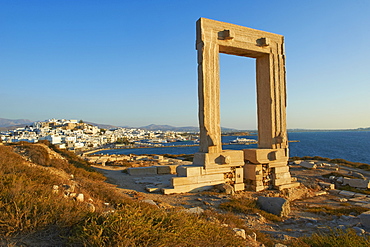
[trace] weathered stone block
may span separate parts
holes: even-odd
[[[290,176],[286,178],[276,179],[273,180],[273,184],[274,186],[278,186],[286,184],[290,184],[291,183],[291,179]]]
[[[289,166],[285,165],[286,166],[275,167],[274,166],[273,171],[275,174],[282,173],[289,173]]]
[[[258,198],[257,203],[260,207],[263,210],[270,213],[274,214],[278,216],[288,216],[290,212],[290,206],[289,201],[283,198],[279,197],[265,197],[261,196],[259,197]]]
[[[157,174],[171,174],[171,170],[170,166],[157,166]]]
[[[291,176],[289,172],[285,172],[283,173],[277,173],[273,174],[274,179],[290,179],[291,182]]]
[[[316,169],[317,167],[318,166],[314,163],[312,163],[304,161],[299,164],[299,165],[305,168],[310,169]]]
[[[273,162],[286,162],[288,161],[288,157],[286,157],[284,149],[244,149],[244,159],[249,161],[252,163],[257,164],[261,164]]]
[[[129,168],[127,170],[129,175],[152,175],[157,174],[157,168],[156,166],[152,166],[150,167],[145,167]]]
[[[176,168],[177,174],[180,177],[190,177],[199,176],[203,173],[202,172],[203,167],[201,166],[189,165],[185,165],[187,166],[179,166]]]
[[[370,180],[357,179],[345,178],[344,176],[343,181],[343,185],[347,185],[347,184],[351,186],[351,187],[362,188],[366,188],[366,189],[370,188]]]
[[[262,180],[263,176],[262,165],[260,164],[245,164],[243,168],[244,170],[244,177],[245,179],[256,180]]]
[[[239,150],[223,150],[223,151],[215,153],[195,153],[193,161],[193,165],[199,166],[203,166],[207,169],[208,168],[220,167],[225,166],[230,166],[234,167],[239,166],[243,166],[244,164],[244,156],[243,151]]]
[[[234,186],[234,190],[237,191],[241,191],[245,190],[245,184],[243,183],[235,183]]]

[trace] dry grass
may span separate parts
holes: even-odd
[[[315,213],[325,213],[327,214],[339,216],[344,215],[349,215],[349,214],[354,212],[355,213],[358,215],[369,210],[369,209],[363,207],[344,204],[344,206],[342,207],[334,207],[326,205],[323,205],[319,207],[313,207],[305,209],[305,211]]]
[[[312,235],[313,236],[301,238],[299,242],[295,246],[306,246],[301,244],[302,243],[312,247],[323,247],[321,246],[330,247],[339,247],[337,246],[346,247],[366,247],[370,246],[370,239],[367,235],[366,237],[362,236],[358,236],[353,229],[349,229],[345,231],[337,229],[335,230],[331,230],[330,234],[316,233]]]
[[[104,183],[104,176],[90,169],[89,165],[75,155],[54,149],[69,161],[54,159],[45,160],[46,153],[36,145],[26,144],[27,154],[32,156],[31,160],[38,164],[31,166],[19,155],[13,152],[16,145],[9,147],[0,145],[0,240],[0,245],[26,245],[35,241],[35,237],[45,245],[102,246],[245,246],[247,241],[235,236],[232,230],[221,225],[212,223],[203,216],[190,215],[180,211],[164,211],[153,206],[137,202],[121,194],[111,185]],[[80,203],[62,196],[62,192],[56,193],[51,192],[53,185],[67,184],[66,178],[50,172],[49,168],[62,170],[66,174],[73,174],[78,185],[78,191],[84,193],[85,198],[92,197],[97,210],[93,213],[87,211],[87,203]],[[109,202],[109,207],[104,206],[102,202]],[[50,236],[53,236],[53,243]]]
[[[254,214],[258,213],[260,214],[267,219],[275,222],[279,222],[281,221],[281,217],[275,215],[262,210],[258,207],[256,200],[248,198],[233,198],[227,202],[223,203],[221,203],[219,207],[224,210],[237,213],[250,214]]]

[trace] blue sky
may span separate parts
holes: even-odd
[[[195,23],[200,16],[280,34],[285,36],[288,101],[287,116],[288,128],[323,128],[328,129],[370,127],[370,1],[365,0],[261,1],[200,1],[151,0],[145,1],[100,1],[44,0],[0,1],[0,117],[14,119],[25,118],[36,121],[52,118],[81,119],[94,122],[125,126],[142,126],[150,124],[167,124],[175,126],[198,126],[197,69],[195,42]],[[256,129],[255,63],[253,59],[220,54],[221,74],[221,126],[241,129]]]

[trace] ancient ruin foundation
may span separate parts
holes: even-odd
[[[296,182],[292,183],[288,165],[288,143],[286,127],[286,88],[284,42],[284,37],[280,35],[222,22],[201,18],[197,22],[197,30],[196,47],[198,54],[198,83],[199,103],[200,151],[195,154],[193,164],[188,166],[180,166],[177,170],[178,176],[173,178],[172,183],[173,188],[164,189],[164,194],[204,190],[221,183],[230,183],[236,191],[247,189],[258,191],[268,188],[280,189],[298,186]],[[221,140],[220,115],[220,90],[219,67],[219,53],[255,58],[256,62],[257,102],[258,126],[258,148],[241,150],[223,150]]]

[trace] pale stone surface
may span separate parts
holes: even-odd
[[[257,202],[259,206],[260,204],[261,209],[267,212],[274,214],[278,216],[285,216],[289,215],[290,211],[290,206],[289,201],[283,198],[279,197],[267,197],[259,196]]]
[[[129,168],[127,170],[128,174],[133,175],[153,175],[157,174],[157,168],[156,166],[153,166],[149,167],[145,167]]]
[[[183,210],[188,213],[195,214],[200,214],[204,212],[205,211],[201,208],[199,207],[196,207],[192,208]]]
[[[316,169],[317,167],[318,166],[314,163],[304,161],[299,164],[299,165],[305,168],[310,169]]]
[[[285,154],[285,150],[281,149],[244,149],[244,158],[252,163],[256,164],[269,163],[273,161],[274,162],[287,162],[287,158]]]
[[[182,166],[177,168],[178,177],[172,179],[172,188],[163,189],[163,193],[179,193],[206,189],[213,185],[228,182],[234,185],[235,192],[244,189],[244,180],[248,187],[258,191],[271,186],[278,188],[296,187],[298,183],[293,183],[287,166],[288,158],[288,143],[286,127],[286,90],[284,37],[280,35],[222,22],[201,18],[197,22],[197,31],[196,46],[198,57],[198,87],[199,109],[200,143],[199,152],[194,155],[193,166]],[[219,53],[255,58],[256,62],[257,105],[258,121],[258,149],[234,150],[222,150],[220,120],[220,89],[219,66]]]
[[[83,202],[84,200],[84,194],[80,193],[78,194],[77,194],[75,198],[77,200],[75,201]]]
[[[233,232],[234,231],[236,236],[239,236],[243,238],[244,239],[246,239],[246,234],[244,229],[237,228],[233,228]]]

